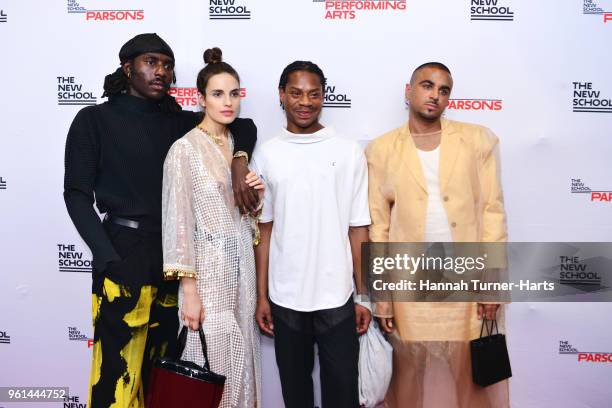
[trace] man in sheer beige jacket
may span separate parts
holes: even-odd
[[[406,89],[406,98],[409,105],[409,119],[406,124],[375,139],[366,150],[369,173],[369,200],[371,216],[370,240],[374,242],[502,242],[508,239],[497,151],[498,139],[489,129],[481,126],[443,119],[442,115],[448,104],[453,82],[449,69],[441,63],[426,63],[416,69]],[[507,380],[485,388],[472,384],[468,341],[479,336],[482,318],[504,318],[498,304],[444,302],[395,302],[376,304],[376,313],[384,330],[390,334],[394,349],[394,373],[386,401],[389,407],[416,408],[458,408],[509,407]]]

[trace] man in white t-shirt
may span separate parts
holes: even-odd
[[[259,146],[254,155],[253,165],[267,187],[260,221],[261,243],[256,250],[258,289],[257,321],[262,331],[274,336],[276,357],[285,405],[289,408],[303,407],[312,408],[314,404],[312,373],[314,362],[314,344],[318,344],[323,407],[358,407],[358,336],[367,330],[371,317],[369,309],[353,302],[353,291],[361,292],[360,275],[361,243],[367,241],[369,223],[367,165],[363,151],[356,142],[337,136],[333,129],[319,123],[325,88],[325,77],[318,66],[308,61],[297,61],[284,68],[279,84],[279,95],[288,122],[278,136]]]

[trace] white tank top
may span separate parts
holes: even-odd
[[[446,211],[443,205],[440,188],[439,171],[439,158],[440,146],[431,151],[424,151],[417,149],[427,187],[428,194],[428,198],[425,228],[425,242],[453,242]]]

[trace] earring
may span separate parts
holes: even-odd
[[[131,77],[131,70],[128,70],[127,76],[129,80]]]

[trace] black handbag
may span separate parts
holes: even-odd
[[[146,404],[147,408],[165,408],[169,407],[194,408],[218,408],[222,396],[226,377],[212,372],[209,365],[205,338],[202,328],[198,328],[204,357],[204,366],[202,367],[192,362],[180,360],[182,354],[186,344],[188,327],[184,326],[179,334],[177,354],[172,358],[158,358],[152,367]]]
[[[479,339],[470,340],[471,361],[473,382],[478,385],[485,387],[511,377],[512,375],[505,335],[499,333],[496,319],[492,321],[490,331],[484,317]],[[487,336],[483,337],[483,330],[486,325],[487,329]],[[494,328],[497,333],[493,334]]]

